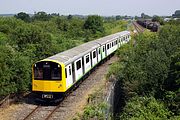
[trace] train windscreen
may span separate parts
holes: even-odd
[[[62,72],[61,67],[58,63],[51,62],[47,62],[43,61],[43,62],[36,63],[34,66],[34,79],[37,80],[60,80],[62,79],[61,70]]]

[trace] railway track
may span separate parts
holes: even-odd
[[[56,106],[43,106],[39,105],[34,108],[25,118],[22,119],[25,120],[30,120],[34,119],[34,120],[38,119],[49,120],[53,114],[54,113],[55,113],[57,109],[62,105],[60,104]],[[39,114],[42,113],[44,114]]]
[[[138,33],[139,35],[139,33],[143,33],[145,29],[136,22],[132,22],[135,29]]]

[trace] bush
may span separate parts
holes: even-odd
[[[158,101],[153,97],[134,97],[129,100],[124,108],[124,110],[120,117],[120,119],[127,120],[164,120],[169,118],[171,114],[162,102]]]

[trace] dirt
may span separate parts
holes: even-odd
[[[112,58],[103,64],[96,68],[96,70],[85,80],[80,84],[78,88],[71,93],[70,93],[68,97],[60,103],[61,105],[61,107],[57,109],[57,111],[52,115],[50,119],[53,120],[70,120],[72,119],[80,113],[82,113],[83,109],[87,103],[88,96],[94,92],[96,90],[102,86],[106,84],[105,75],[107,74],[109,66],[118,59],[116,56],[113,56]],[[21,120],[37,106],[33,104],[23,103],[19,103],[21,104],[13,104],[10,106],[6,108],[0,108],[0,119],[3,120]]]

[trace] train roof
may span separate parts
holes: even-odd
[[[105,37],[95,40],[96,42],[102,45],[110,42],[115,39],[119,38],[119,36],[123,36],[131,33],[128,31],[121,31],[123,32],[114,33],[116,34],[109,35]]]
[[[81,45],[65,51],[57,54],[48,58],[44,59],[45,60],[53,60],[64,63],[66,65],[67,65],[77,59],[93,50],[99,47],[100,45],[93,41],[91,41],[86,43],[85,43]]]
[[[65,51],[57,54],[53,56],[47,58],[41,61],[44,61],[49,60],[61,62],[65,64],[66,65],[67,65],[72,62],[76,60],[84,55],[97,48],[101,46],[100,45],[106,44],[107,43],[114,39],[118,38],[118,36],[122,36],[126,34],[128,34],[131,32],[127,31],[122,31],[124,32],[119,32],[115,34],[110,35],[96,40],[85,43],[81,45]]]

